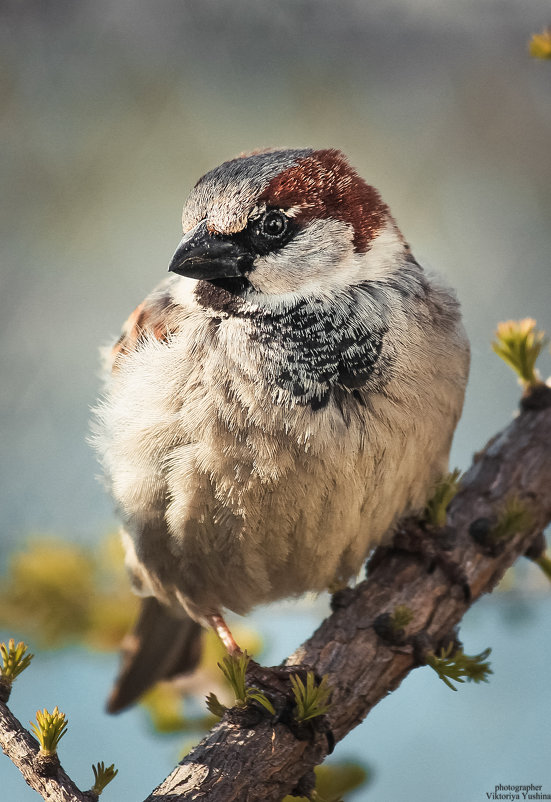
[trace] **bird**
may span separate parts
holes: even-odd
[[[418,263],[379,192],[360,176],[339,149],[271,148],[238,155],[209,171],[193,186],[182,211],[183,236],[169,264],[169,274],[131,314],[107,359],[105,387],[95,412],[95,442],[107,484],[120,514],[127,570],[142,606],[134,632],[124,640],[121,670],[107,706],[114,713],[137,700],[152,683],[194,671],[201,656],[201,632],[212,626],[232,655],[240,652],[224,617],[229,610],[243,616],[257,605],[346,585],[356,577],[372,549],[387,542],[401,517],[422,512],[432,488],[447,471],[451,440],[462,409],[469,368],[469,344],[455,293],[439,278],[428,274]]]

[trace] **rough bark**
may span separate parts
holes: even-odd
[[[551,391],[545,388],[526,401],[518,417],[477,455],[449,509],[446,538],[453,534],[453,550],[445,552],[456,565],[460,566],[470,589],[470,599],[450,571],[438,566],[431,572],[419,554],[390,550],[379,556],[367,579],[343,598],[343,603],[287,661],[288,665],[306,664],[320,675],[327,674],[333,689],[333,702],[328,718],[334,739],[340,740],[364,719],[370,709],[399,684],[410,671],[419,664],[420,652],[447,644],[468,607],[483,594],[491,591],[510,565],[529,548],[551,519]],[[292,791],[329,752],[327,735],[313,730],[307,740],[297,739],[286,724],[266,719],[252,725],[226,716],[145,801],[150,802],[185,802],[207,798],[211,802],[275,802]],[[514,496],[523,501],[530,513],[530,521],[522,530],[503,540],[497,554],[477,544],[468,530],[476,519],[495,520],[507,499]],[[374,623],[384,613],[392,614],[398,605],[406,605],[414,614],[400,646],[386,642],[374,629]]]

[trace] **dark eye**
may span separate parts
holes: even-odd
[[[264,255],[282,248],[291,240],[298,230],[295,220],[289,217],[282,211],[272,208],[265,211],[261,216],[253,218],[242,233],[234,236],[241,236],[246,247],[253,253],[259,255]]]
[[[269,238],[279,238],[283,236],[287,230],[288,218],[281,212],[272,209],[264,214],[259,223],[259,229],[261,234]]]

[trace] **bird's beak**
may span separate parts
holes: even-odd
[[[246,271],[252,268],[253,257],[250,252],[231,237],[208,232],[206,224],[206,220],[202,220],[194,228],[187,232],[181,241],[170,263],[168,270],[193,279],[210,280],[228,277],[242,277]]]

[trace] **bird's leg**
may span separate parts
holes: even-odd
[[[297,669],[283,666],[266,668],[262,666],[254,660],[250,658],[247,669],[247,674],[248,678],[263,686],[282,693],[284,690],[288,692],[288,678],[290,674],[297,673]],[[234,656],[239,657],[243,652],[234,639],[232,634],[223,617],[218,614],[207,616],[206,620],[220,638],[230,656]],[[283,678],[285,681],[285,685],[280,684]]]
[[[247,670],[248,677],[257,683],[271,690],[276,690],[281,693],[288,690],[288,679],[290,674],[299,673],[307,669],[302,668],[284,666],[264,667],[251,658]],[[223,617],[218,614],[207,616],[206,620],[220,638],[230,656],[240,656],[243,652],[235,640]]]
[[[289,677],[294,674],[299,676],[306,685],[308,669],[306,666],[285,666],[263,667],[252,659],[249,659],[246,671],[247,682],[260,686],[261,690],[267,693],[277,712],[277,719],[287,724],[296,737],[301,740],[313,739],[318,731],[325,732],[328,744],[328,754],[333,751],[335,739],[327,724],[325,716],[315,723],[307,722],[308,726],[299,724],[295,721],[292,713],[295,703]],[[207,623],[215,630],[231,657],[238,657],[243,654],[221,614],[206,616]],[[247,707],[247,711],[233,709],[233,716],[237,715],[237,723],[243,723],[243,715],[251,712]],[[315,677],[319,683],[319,677]]]
[[[207,621],[219,637],[224,645],[230,656],[238,656],[242,654],[242,650],[236,642],[231,632],[224,619],[221,615],[220,614],[207,616]]]
[[[264,667],[251,658],[247,667],[247,680],[259,686],[273,697],[279,698],[280,705],[293,698],[290,685],[289,677],[294,674],[298,674],[306,683],[307,666],[287,666],[283,665],[270,667]],[[218,614],[206,616],[207,623],[212,627],[223,643],[230,656],[238,657],[244,653],[236,642],[223,617]]]

